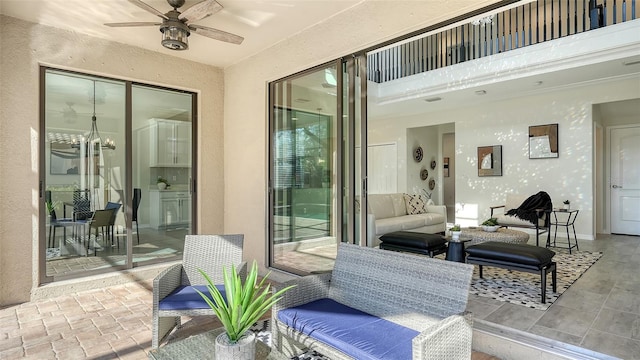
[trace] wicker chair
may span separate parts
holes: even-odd
[[[215,316],[214,312],[207,306],[192,308],[184,308],[165,310],[160,309],[161,301],[178,289],[200,285],[207,285],[206,281],[198,271],[200,269],[207,273],[215,284],[223,284],[222,269],[234,265],[239,269],[241,277],[246,277],[246,265],[243,261],[243,234],[233,235],[186,235],[182,263],[171,266],[159,274],[153,281],[153,310],[152,348],[157,349],[159,345],[174,328],[180,325],[180,316]]]
[[[279,319],[278,312],[301,306],[322,299],[328,299],[416,331],[418,335],[412,338],[412,359],[469,359],[471,355],[472,338],[471,315],[465,313],[473,269],[472,265],[346,244],[340,244],[332,273],[306,276],[283,284],[281,286],[298,285],[285,293],[282,300],[272,307],[272,339],[274,348],[292,357],[305,347],[318,351],[333,360],[355,358],[318,339],[320,336],[341,337],[341,341],[350,338],[348,324],[341,330],[316,327],[302,312],[295,311],[294,328]],[[373,331],[372,335],[380,335],[377,328],[367,329],[363,326],[356,331],[362,332]],[[361,342],[352,345],[355,347],[364,346]]]

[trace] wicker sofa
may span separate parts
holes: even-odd
[[[429,258],[408,254],[364,247],[342,243],[338,245],[338,253],[333,271],[329,273],[306,276],[286,283],[281,286],[296,284],[272,309],[272,338],[274,347],[289,356],[295,356],[301,349],[308,348],[313,349],[332,359],[378,359],[382,358],[405,359],[469,359],[471,355],[472,331],[470,316],[464,316],[473,269],[472,265]]]
[[[407,199],[416,196],[399,193],[393,193],[391,194],[369,194],[367,198],[368,206],[368,243],[371,247],[379,245],[379,237],[390,232],[401,231],[411,231],[427,233],[438,233],[446,231],[447,214],[445,205],[429,205],[419,206],[419,209],[415,209],[412,205],[407,203]]]

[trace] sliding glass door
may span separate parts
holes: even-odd
[[[360,194],[355,191],[361,188],[361,170],[354,170],[353,165],[362,163],[356,159],[355,144],[361,141],[355,134],[360,128],[361,122],[354,119],[362,113],[354,107],[361,102],[350,100],[360,95],[352,84],[356,83],[355,62],[339,60],[270,84],[269,195],[269,217],[270,265],[293,273],[304,274],[332,269],[338,242],[360,243],[359,237],[361,220],[358,208]]]
[[[336,163],[337,96],[336,91],[337,64],[326,65],[300,75],[271,84],[270,90],[271,102],[270,173],[270,219],[271,265],[295,273],[326,270],[332,267],[336,244],[336,179],[335,175]]]
[[[45,216],[41,222],[43,282],[127,268],[147,262],[179,259],[182,254],[184,235],[192,232],[193,199],[191,191],[193,155],[193,126],[195,94],[118,80],[42,67],[41,71],[42,81],[42,135],[41,195]]]
[[[182,254],[184,235],[192,233],[192,123],[193,115],[192,108],[193,94],[141,85],[132,85],[132,130],[133,151],[132,161],[133,167],[132,180],[134,191],[134,210],[136,215],[134,223],[136,234],[133,240],[134,261],[152,260],[175,256]]]

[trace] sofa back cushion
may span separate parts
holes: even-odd
[[[514,194],[507,194],[506,199],[504,211],[505,213],[509,210],[513,209],[517,209],[529,196],[528,195]]]
[[[329,298],[346,305],[420,331],[435,319],[440,319],[464,312],[466,308],[473,269],[472,265],[377,249],[340,243],[330,283]]]
[[[377,219],[382,219],[400,216],[407,215],[405,203],[403,196],[403,194],[397,193],[391,194],[370,194],[367,198],[369,210]]]

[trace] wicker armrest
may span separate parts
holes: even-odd
[[[273,291],[275,292],[282,288],[293,285],[297,285],[285,292],[281,300],[276,303],[272,309],[272,313],[275,314],[282,309],[298,306],[319,299],[328,297],[329,284],[331,277],[331,273],[323,273],[325,274],[312,275],[306,276],[286,282],[276,287],[275,285]]]
[[[154,303],[158,303],[158,302],[169,294],[178,287],[181,283],[182,268],[182,264],[176,264],[171,266],[164,270],[154,278],[153,283],[153,299]]]
[[[413,359],[470,359],[472,352],[472,328],[464,317],[459,315],[453,315],[429,327],[414,338],[412,342],[413,352]]]

